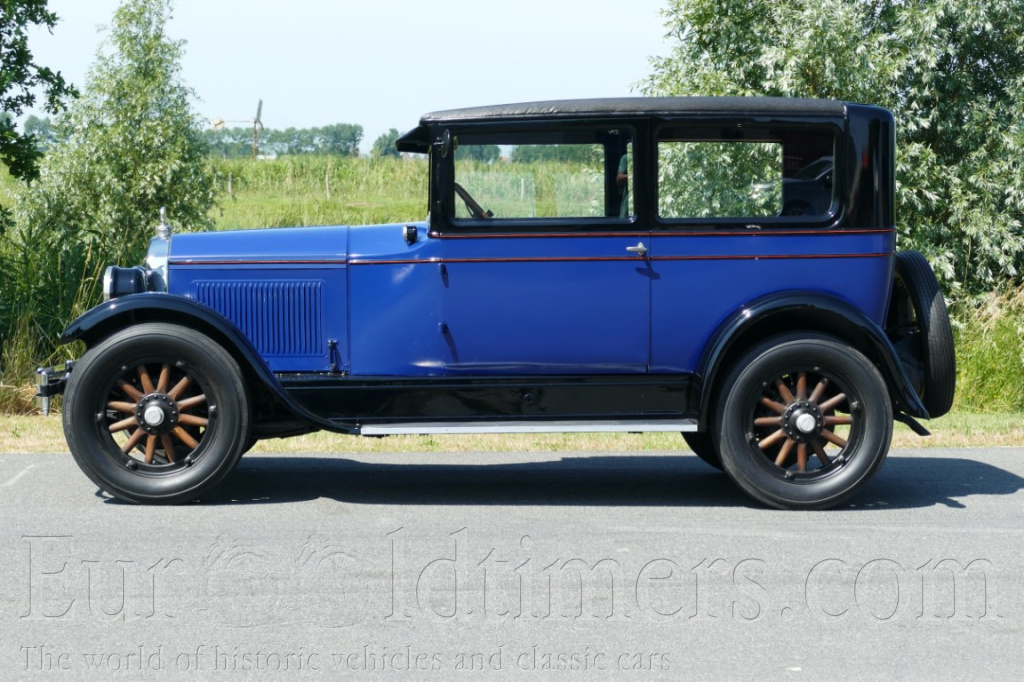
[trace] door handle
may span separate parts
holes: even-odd
[[[626,247],[626,250],[632,253],[635,253],[641,256],[645,256],[648,250],[642,241],[635,246]]]

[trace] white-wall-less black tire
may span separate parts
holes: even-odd
[[[896,252],[893,291],[886,331],[898,346],[902,338],[913,346],[913,356],[922,380],[918,395],[932,418],[943,416],[951,409],[955,395],[956,368],[953,333],[943,295],[933,271],[924,256],[916,251],[909,250]]]
[[[702,432],[683,432],[682,435],[689,448],[704,462],[717,469],[722,470],[722,466],[721,459],[714,444],[713,434],[709,431]]]
[[[124,501],[147,504],[172,504],[194,500],[222,480],[234,468],[251,433],[251,408],[239,365],[220,345],[193,329],[164,323],[145,323],[122,330],[89,350],[70,373],[63,406],[63,425],[71,453],[85,474],[106,492]]]
[[[754,348],[736,363],[726,381],[718,404],[715,437],[725,471],[743,491],[764,504],[781,509],[823,509],[835,506],[854,494],[872,477],[884,461],[892,439],[893,412],[886,384],[876,367],[859,351],[832,337],[800,333],[775,337]]]

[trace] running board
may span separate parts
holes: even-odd
[[[697,421],[693,419],[676,420],[635,421],[625,420],[557,421],[509,421],[454,423],[439,422],[407,423],[398,423],[362,426],[359,431],[360,435],[369,436],[398,435],[515,433],[618,432],[634,433],[645,432],[697,432]]]

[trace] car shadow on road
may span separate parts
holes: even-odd
[[[292,456],[260,456],[245,458],[233,474],[203,498],[206,504],[274,504],[325,498],[354,503],[396,505],[474,505],[758,507],[721,472],[711,468],[694,456],[617,456],[565,457],[548,461],[473,465],[436,463],[412,464],[378,464],[339,458]],[[951,457],[896,457],[890,457],[881,471],[860,493],[841,505],[839,509],[894,509],[942,506],[964,509],[971,496],[1010,495],[1024,489],[1024,478],[984,462]]]
[[[205,503],[258,503],[293,502],[324,497],[352,503],[403,505],[502,505],[689,506],[744,505],[748,502],[725,475],[693,457],[608,456],[559,458],[541,462],[486,464],[381,464],[334,458],[260,456],[242,460],[236,472],[204,498]]]

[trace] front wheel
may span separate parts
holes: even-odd
[[[719,403],[716,436],[724,469],[743,491],[763,503],[781,509],[822,509],[835,506],[853,494],[873,476],[883,462],[891,442],[893,415],[890,399],[883,378],[871,362],[857,350],[829,336],[791,335],[773,338],[753,349],[737,363],[727,380]]]
[[[723,469],[720,457],[714,443],[713,434],[709,431],[702,432],[683,432],[682,435],[687,445],[702,461],[719,470]]]
[[[115,334],[87,352],[70,374],[64,402],[63,423],[68,445],[80,468],[102,489],[121,500],[137,503],[179,503],[197,498],[227,475],[237,462],[251,433],[251,411],[247,393],[238,364],[221,346],[196,330],[169,324],[151,323],[136,325]]]

